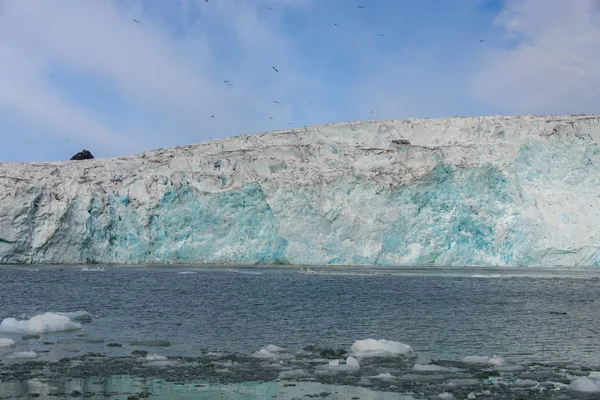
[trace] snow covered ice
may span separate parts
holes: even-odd
[[[366,339],[362,340],[358,340],[351,346],[350,353],[357,357],[391,357],[410,354],[412,351],[411,347],[402,343],[383,339],[379,340],[373,339]]]
[[[600,266],[600,149],[600,116],[480,117],[339,123],[209,141],[205,143],[157,150],[127,157],[46,163],[0,163],[0,215],[16,223],[0,225],[0,263],[198,264],[243,265],[255,264],[350,265],[526,266],[531,265]]]
[[[15,345],[14,340],[9,338],[0,338],[0,347],[14,347]]]
[[[575,392],[594,393],[600,393],[600,380],[591,379],[587,377],[582,377],[574,380],[569,384],[568,389]]]
[[[10,353],[6,355],[2,356],[2,358],[10,360],[21,360],[34,359],[38,357],[38,356],[35,352],[31,351],[24,351],[22,352],[18,352]]]
[[[81,329],[82,325],[80,323],[74,322],[66,315],[61,315],[54,313],[48,312],[43,314],[37,315],[27,320],[18,320],[14,318],[5,318],[0,324],[0,332],[11,333],[33,334],[40,333],[54,332],[76,330]]]

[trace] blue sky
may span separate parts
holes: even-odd
[[[85,147],[98,157],[120,156],[167,146],[190,144],[216,138],[339,121],[452,116],[585,113],[597,113],[600,101],[600,7],[597,0],[209,0],[117,0],[113,1],[37,0],[34,7],[20,0],[0,0],[0,161],[64,160]]]

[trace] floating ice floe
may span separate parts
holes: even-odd
[[[574,380],[568,385],[568,390],[577,392],[594,393],[600,393],[600,380],[591,379],[587,377],[582,377]]]
[[[77,330],[82,328],[81,324],[74,322],[67,316],[49,312],[43,314],[37,315],[27,320],[18,320],[14,318],[5,318],[0,324],[0,332],[29,334]]]
[[[80,271],[87,272],[103,272],[105,271],[104,267],[85,267],[80,270]]]
[[[410,346],[399,342],[385,340],[385,339],[378,340],[374,339],[365,339],[363,340],[357,340],[351,347],[350,352],[353,356],[360,357],[392,357],[409,354],[413,351]]]
[[[491,356],[493,357],[483,356],[467,356],[462,359],[462,362],[470,364],[484,364],[498,366],[504,363],[504,362],[503,358],[495,355]]]
[[[153,355],[147,355],[147,356],[143,358],[143,360],[150,361],[166,361],[168,357],[155,354],[151,354]]]
[[[350,356],[346,358],[344,365],[338,360],[333,360],[329,362],[329,363],[325,365],[321,365],[316,367],[317,369],[326,373],[331,372],[351,372],[360,369],[360,365],[356,358]]]
[[[451,393],[447,392],[445,392],[438,395],[438,398],[441,399],[447,400],[454,399],[454,397]]]
[[[515,386],[520,387],[533,387],[538,385],[538,382],[534,380],[528,379],[517,379],[514,383]]]
[[[3,356],[3,358],[12,360],[27,359],[34,359],[38,357],[38,356],[35,352],[31,351],[26,351],[22,352],[16,352],[7,354]]]
[[[88,311],[78,310],[80,311],[70,312],[52,312],[55,314],[67,317],[73,321],[84,322],[91,322],[93,318],[91,313],[87,312]]]
[[[197,272],[191,271],[183,271],[181,272],[177,272],[177,274],[184,275],[197,274]]]
[[[457,371],[460,369],[445,367],[433,364],[416,364],[412,367],[414,371],[423,372],[446,372]]]
[[[392,375],[388,372],[389,373],[381,373],[378,375],[372,377],[370,378],[376,379],[380,379],[384,380],[395,379],[396,377]]]
[[[7,338],[0,338],[0,347],[14,347],[15,345],[14,340]]]
[[[281,347],[273,345],[268,345],[257,351],[252,353],[251,357],[255,358],[273,360],[277,360],[292,359],[295,357],[291,354],[282,352],[286,350]]]

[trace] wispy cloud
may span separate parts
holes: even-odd
[[[505,31],[506,48],[492,51],[487,55],[482,69],[474,79],[471,88],[473,95],[502,111],[510,113],[592,113],[600,111],[600,3],[596,0],[565,1],[561,0],[509,0],[495,23]]]
[[[595,1],[527,0],[499,2],[495,0],[380,0],[360,9],[344,0],[210,0],[120,0],[85,2],[77,0],[38,0],[34,6],[20,0],[0,0],[0,132],[10,132],[0,149],[0,160],[65,159],[85,146],[98,156],[121,155],[165,146],[199,142],[212,138],[344,120],[535,112],[590,112],[598,108],[598,10]],[[26,142],[17,140],[24,135],[31,139]]]

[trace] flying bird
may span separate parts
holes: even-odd
[[[334,23],[334,26],[338,26],[339,24],[338,23]]]
[[[375,111],[372,110],[368,112],[370,113],[368,114],[371,114]]]
[[[211,118],[214,118],[214,115],[211,115]],[[207,2],[208,2],[208,1],[207,0]]]
[[[139,20],[133,19],[134,22],[139,23],[141,22]]]
[[[314,102],[310,101],[307,103],[311,104]]]
[[[226,83],[230,83],[230,81],[229,80],[225,80],[222,82]]]
[[[386,35],[382,34],[379,34],[380,37],[384,37]]]
[[[357,7],[357,8],[362,9],[366,8],[365,7],[364,5],[360,5],[358,6]]]
[[[272,67],[275,71],[275,72],[279,73],[278,69],[274,66]]]
[[[205,0],[205,2],[209,3],[209,0]]]
[[[278,101],[271,101],[276,104],[282,104]]]
[[[273,118],[274,117],[269,117],[269,120],[272,120]]]
[[[480,39],[479,42],[482,43],[480,42],[485,42],[485,39]]]

